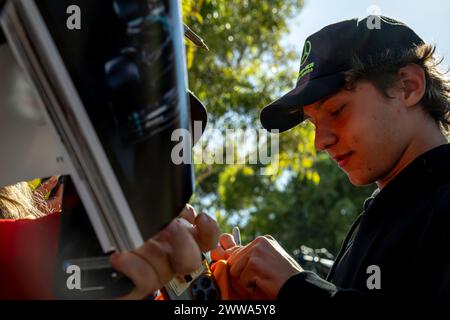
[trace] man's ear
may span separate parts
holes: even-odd
[[[402,90],[402,98],[404,102],[407,107],[414,106],[420,102],[425,92],[426,86],[425,72],[423,68],[416,64],[410,63],[398,71],[399,80]]]

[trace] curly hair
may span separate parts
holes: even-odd
[[[450,125],[450,81],[445,72],[440,70],[439,67],[443,59],[436,59],[435,54],[436,47],[429,44],[424,44],[414,48],[400,52],[387,49],[381,53],[364,57],[356,56],[353,59],[353,67],[345,73],[346,83],[346,89],[353,89],[357,81],[364,80],[371,82],[385,97],[391,98],[388,93],[388,89],[393,88],[397,82],[399,69],[411,63],[416,64],[423,68],[425,74],[426,86],[425,92],[420,102],[426,113],[430,115],[436,122],[440,126],[442,131],[449,133]]]

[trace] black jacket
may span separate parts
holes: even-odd
[[[362,296],[401,297],[450,297],[450,143],[431,150],[417,158],[404,169],[381,191],[377,190],[365,203],[363,212],[356,220],[346,238],[326,281],[311,272],[306,271],[292,276],[282,287],[278,296],[279,300],[304,298],[306,299],[331,298],[335,300],[344,300]],[[372,265],[379,266],[381,289],[368,289],[367,280],[375,272],[367,268]]]

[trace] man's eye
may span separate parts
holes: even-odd
[[[344,108],[346,105],[344,104],[335,111],[331,113],[331,117],[332,115],[333,117],[338,115]]]

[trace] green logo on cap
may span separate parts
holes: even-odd
[[[302,66],[306,61],[310,54],[311,50],[311,43],[308,39],[308,41],[306,41],[304,46],[302,55],[301,60],[300,69]]]
[[[307,60],[311,52],[312,46],[310,41],[306,41],[304,47],[302,55],[298,79],[299,80],[304,76],[314,70],[314,62],[309,63],[305,66],[303,66]]]

